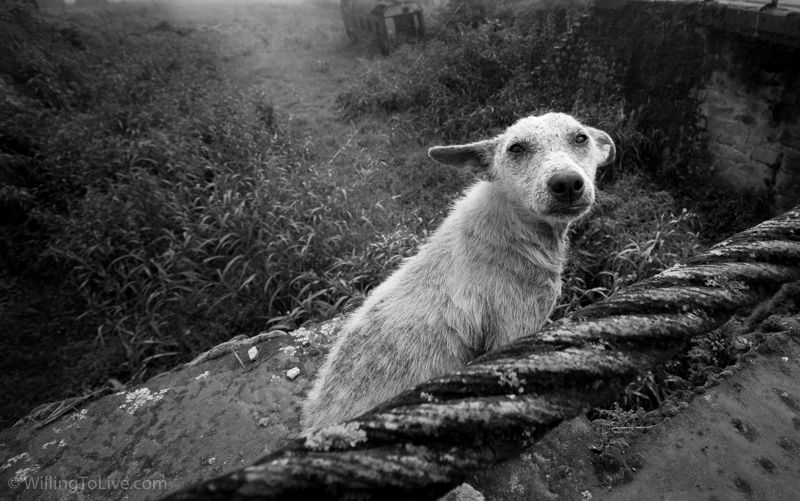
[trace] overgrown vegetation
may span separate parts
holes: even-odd
[[[700,222],[694,213],[684,208],[679,210],[673,197],[665,191],[656,191],[634,175],[626,175],[613,184],[606,186],[591,216],[579,222],[572,230],[570,260],[564,275],[564,292],[554,314],[555,318],[607,296],[622,287],[653,275],[699,252],[702,247],[699,231]]]
[[[585,5],[541,2],[523,5],[512,1],[500,2],[474,1],[450,2],[439,16],[442,24],[436,39],[422,46],[403,46],[390,58],[371,61],[363,78],[355,81],[338,98],[347,115],[386,114],[418,130],[421,137],[436,137],[455,142],[483,137],[523,116],[556,110],[568,112],[612,134],[620,153],[616,168],[599,174],[603,192],[594,214],[573,227],[571,261],[565,275],[565,294],[554,314],[555,318],[605,296],[624,285],[647,277],[696,252],[700,245],[700,221],[693,212],[679,205],[671,194],[655,187],[643,174],[640,152],[648,148],[648,141],[638,130],[636,116],[627,116],[623,96],[615,95],[600,101],[585,100],[581,93],[565,93],[558,76],[541,70],[545,62],[557,55],[558,49],[586,12]]]
[[[3,189],[0,193],[0,245],[6,274],[49,277],[82,300],[72,313],[97,331],[96,357],[114,359],[90,379],[142,377],[236,334],[252,334],[271,327],[289,328],[339,313],[345,300],[368,289],[414,249],[424,233],[416,215],[376,210],[382,194],[354,172],[339,173],[345,184],[321,176],[303,139],[288,133],[277,119],[268,95],[227,82],[221,64],[228,51],[240,51],[212,32],[174,26],[157,6],[117,5],[61,19],[42,21],[23,5],[3,4],[1,13],[2,81],[10,96],[0,106]]]
[[[630,18],[623,16],[598,39],[629,33],[637,48],[609,41],[607,59],[584,53],[584,45],[570,46],[587,22],[588,4],[579,2],[562,3],[470,0],[449,2],[441,15],[437,38],[423,46],[403,47],[392,58],[371,63],[365,74],[340,96],[340,103],[349,114],[382,113],[403,115],[426,136],[454,140],[478,136],[528,114],[554,110],[567,111],[589,123],[610,132],[619,146],[620,160],[603,174],[600,182],[611,182],[631,172],[671,192],[680,205],[697,210],[708,223],[704,233],[710,241],[717,239],[727,231],[753,225],[768,214],[765,197],[732,194],[715,182],[703,130],[695,126],[693,88],[711,70],[704,53],[702,34],[686,28],[687,24],[673,6],[640,6],[643,13],[632,9]],[[631,66],[624,74],[615,74],[615,63]],[[693,15],[692,5],[681,8],[686,16]],[[669,78],[669,85],[662,85],[661,78]],[[627,60],[633,50],[637,56]]]
[[[180,25],[156,4],[122,4],[44,21],[18,2],[0,4],[0,84],[8,96],[0,105],[0,244],[5,274],[17,277],[48,277],[79,302],[68,309],[96,334],[97,352],[86,358],[105,360],[87,378],[99,383],[112,376],[127,381],[147,376],[221,340],[274,327],[290,328],[338,314],[349,299],[367,292],[416,249],[469,176],[454,169],[429,167],[423,149],[436,141],[459,141],[481,137],[521,116],[555,109],[570,112],[612,134],[621,156],[615,170],[600,174],[604,190],[594,214],[572,228],[573,252],[556,318],[693,254],[700,245],[701,220],[642,174],[640,153],[649,147],[621,97],[592,102],[559,92],[539,69],[566,33],[581,19],[582,8],[540,3],[519,13],[510,2],[471,0],[446,7],[437,37],[422,46],[402,48],[390,58],[365,61],[366,72],[338,97],[346,120],[377,116],[419,151],[398,153],[377,179],[356,162],[334,172],[278,116],[267,94],[238,86],[224,77],[224,62],[277,43],[300,50],[334,39],[323,28],[290,31],[278,42],[268,34],[226,40],[215,30]],[[327,72],[324,60],[313,71]]]

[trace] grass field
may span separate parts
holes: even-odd
[[[37,14],[14,1],[0,5],[0,83],[8,96],[0,105],[0,231],[3,349],[8,354],[0,368],[14,383],[1,402],[4,424],[44,401],[141,380],[237,334],[251,335],[270,328],[292,328],[342,312],[346,304],[376,285],[436,227],[454,198],[474,179],[470,172],[435,165],[424,155],[427,147],[444,142],[476,139],[522,113],[544,109],[545,104],[489,115],[477,113],[517,80],[518,44],[545,54],[572,9],[542,16],[535,33],[495,23],[471,25],[469,9],[447,18],[452,30],[441,29],[440,38],[420,47],[406,47],[384,60],[368,48],[348,46],[334,5],[318,2],[240,2],[138,2]],[[700,245],[701,221],[666,192],[652,187],[631,162],[604,185],[597,211],[573,229],[574,248],[556,317],[691,255]],[[604,108],[571,110],[608,129],[623,147],[635,147],[637,136],[631,125],[614,121],[621,109],[614,102]]]

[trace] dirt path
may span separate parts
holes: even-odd
[[[312,139],[314,143],[312,150],[323,159],[326,154],[332,155],[353,133],[353,125],[342,122],[336,109],[335,98],[344,86],[363,70],[364,49],[349,42],[344,31],[337,3],[318,0],[270,0],[263,2],[242,0],[217,4],[187,4],[174,8],[176,20],[196,28],[217,31],[225,43],[223,59],[227,61],[229,78],[239,86],[261,90],[272,102],[282,122]]]
[[[176,11],[178,20],[197,28],[215,30],[221,34],[225,44],[223,58],[228,64],[228,77],[243,88],[261,91],[273,105],[280,125],[295,134],[308,152],[320,177],[339,187],[367,189],[379,199],[378,208],[386,214],[397,213],[396,204],[411,200],[420,193],[418,187],[407,180],[426,160],[425,148],[416,138],[379,116],[362,116],[352,121],[343,119],[336,103],[337,96],[366,72],[372,56],[368,47],[352,44],[346,36],[337,4],[323,0],[269,0],[261,2],[250,0],[233,0],[233,3],[209,4],[203,9],[190,8]],[[427,179],[419,179],[420,184],[428,183]]]
[[[349,44],[339,25],[338,11],[310,3],[300,12],[312,15],[306,22],[323,22],[326,26],[316,40],[303,37],[299,42],[287,35],[269,48],[246,56],[233,63],[235,75],[241,83],[258,86],[271,96],[277,109],[296,120],[301,120],[314,129],[322,123],[338,122],[335,101],[336,96],[346,82],[355,77],[362,66],[358,59],[362,52],[361,48]],[[304,29],[319,33],[320,28],[313,25]]]

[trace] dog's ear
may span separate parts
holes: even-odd
[[[616,148],[614,142],[608,134],[598,129],[587,127],[590,134],[596,143],[599,149],[603,155],[599,163],[599,166],[604,166],[612,163],[616,157]]]
[[[428,151],[429,157],[441,164],[456,166],[479,166],[485,169],[489,169],[492,165],[497,139],[490,139],[461,145],[439,146],[432,147]]]

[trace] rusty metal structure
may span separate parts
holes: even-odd
[[[354,41],[362,40],[374,42],[383,53],[387,53],[393,48],[401,44],[419,42],[425,38],[425,28],[422,7],[417,3],[412,1],[392,0],[341,0],[340,7],[346,32],[349,38]]]

